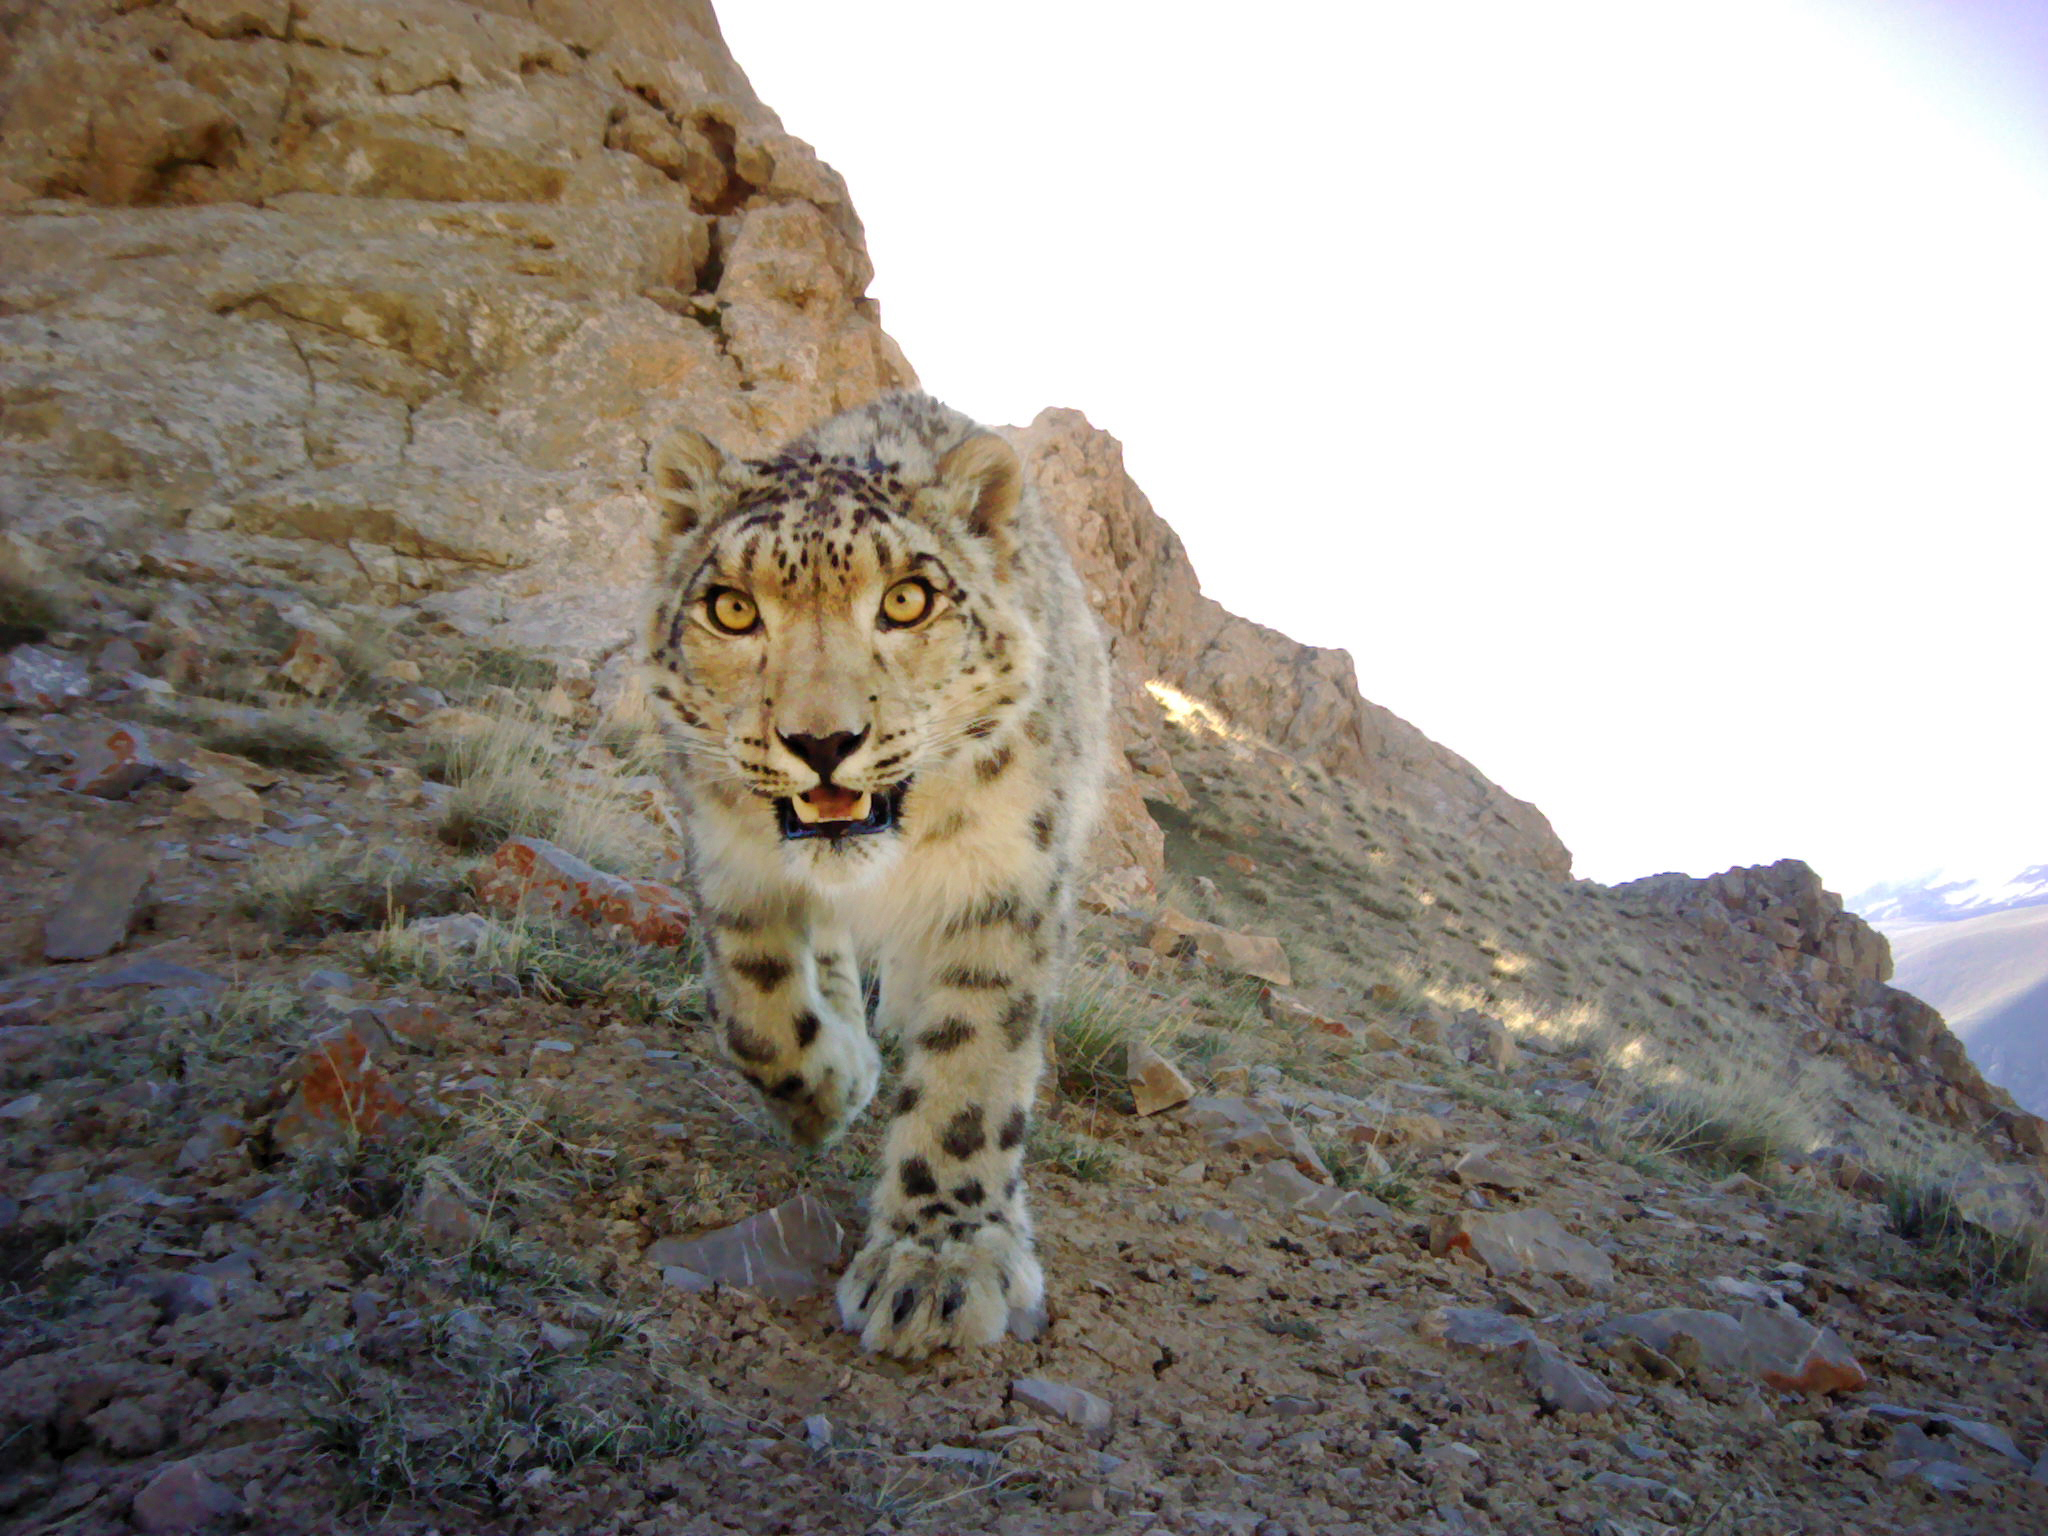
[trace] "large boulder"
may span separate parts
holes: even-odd
[[[12,521],[49,540],[71,525],[90,546],[183,551],[229,569],[257,565],[387,603],[443,592],[453,619],[528,606],[548,616],[557,646],[592,648],[618,639],[617,601],[561,605],[560,594],[619,583],[645,541],[641,470],[649,441],[685,420],[748,452],[914,378],[864,294],[872,269],[844,185],[756,99],[700,0],[464,4],[448,0],[188,0],[142,8],[112,0],[31,0],[12,7],[0,58],[0,192],[9,256],[0,273],[0,406],[11,436],[0,485]]]

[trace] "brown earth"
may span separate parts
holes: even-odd
[[[1052,1297],[1041,1335],[915,1369],[868,1357],[833,1324],[828,1265],[794,1261],[796,1294],[712,1281],[718,1257],[689,1242],[807,1195],[853,1240],[872,1133],[812,1160],[789,1153],[705,1036],[687,951],[622,942],[632,909],[585,908],[618,938],[509,915],[505,871],[534,869],[531,847],[472,888],[457,840],[536,783],[577,782],[610,819],[524,825],[638,869],[659,868],[668,836],[625,725],[600,719],[582,682],[417,626],[373,648],[328,641],[336,691],[314,704],[270,668],[305,650],[274,589],[156,581],[80,591],[37,653],[136,666],[68,707],[5,716],[0,1059],[4,1157],[0,1500],[20,1529],[1331,1531],[2031,1531],[2047,1517],[2043,1335],[1977,1227],[1943,1232],[1923,1208],[1841,1188],[1850,1143],[1901,1193],[1897,1151],[1983,1163],[1983,1153],[1850,1078],[1794,1127],[1734,1092],[1764,1078],[1796,1090],[1826,1068],[1800,1051],[1792,994],[1761,986],[1740,1017],[1717,980],[1776,976],[1621,892],[1498,864],[1267,743],[1160,716],[1190,810],[1165,806],[1168,899],[1226,927],[1284,934],[1292,987],[1237,978],[1134,908],[1091,916],[1032,1161]],[[45,964],[44,929],[90,843],[151,851],[151,891],[105,959]],[[108,799],[61,788],[64,769],[123,723],[163,766]],[[1140,1039],[1191,1078],[1192,1103],[1139,1118],[1122,1075]],[[182,696],[146,686],[194,613],[216,644]],[[1730,1086],[1696,1032],[1745,1031],[1752,1075]],[[221,776],[250,792],[261,820],[216,815]],[[449,701],[414,726],[389,707],[426,687]],[[588,893],[545,875],[541,898],[573,905]]]
[[[869,1134],[809,1161],[792,1155],[705,1044],[674,875],[674,830],[621,676],[644,539],[647,443],[686,422],[747,453],[914,376],[879,324],[859,222],[837,175],[778,127],[694,1],[12,0],[0,27],[0,1052],[0,1516],[20,1530],[741,1531],[2026,1532],[2048,1524],[2039,1278],[2048,1128],[1985,1083],[1939,1016],[1889,987],[1887,950],[1799,863],[1605,888],[1579,881],[1542,814],[1358,694],[1350,665],[1213,605],[1106,434],[1058,410],[1011,434],[1070,540],[1118,651],[1122,769],[1032,1159],[1052,1295],[1042,1333],[915,1370],[868,1358],[834,1328],[824,1284],[858,1230]]]

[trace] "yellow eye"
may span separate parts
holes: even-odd
[[[885,593],[881,606],[881,614],[885,623],[893,627],[908,627],[921,621],[932,610],[933,592],[930,586],[921,579],[912,578],[898,582]]]
[[[736,635],[748,633],[756,627],[759,621],[758,609],[753,601],[744,594],[729,588],[719,588],[712,592],[707,600],[706,611],[714,626],[727,633]]]

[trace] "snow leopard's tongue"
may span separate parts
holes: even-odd
[[[870,812],[872,797],[868,794],[836,786],[820,785],[797,797],[793,804],[798,819],[809,826],[828,821],[850,821],[866,819]]]

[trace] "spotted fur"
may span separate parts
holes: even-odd
[[[649,458],[662,518],[644,640],[647,685],[672,748],[670,778],[684,811],[695,898],[714,934],[707,986],[728,1052],[794,1140],[815,1145],[839,1135],[875,1093],[880,1061],[866,1026],[856,955],[879,969],[879,1025],[905,1043],[905,1066],[870,1203],[870,1233],[838,1289],[842,1317],[868,1347],[905,1357],[998,1338],[1013,1309],[1034,1309],[1044,1289],[1021,1179],[1023,1145],[1043,1055],[1041,1021],[1067,959],[1075,871],[1099,804],[1108,704],[1105,647],[1064,546],[1005,441],[925,395],[899,393],[829,421],[765,459],[736,461],[696,433],[678,434]],[[896,826],[872,835],[784,840],[775,805],[826,782],[791,741],[856,743],[829,773],[832,787],[899,799]],[[885,622],[883,595],[908,578],[930,588],[931,610],[913,626]],[[758,626],[734,635],[713,616],[718,592],[743,594]]]

